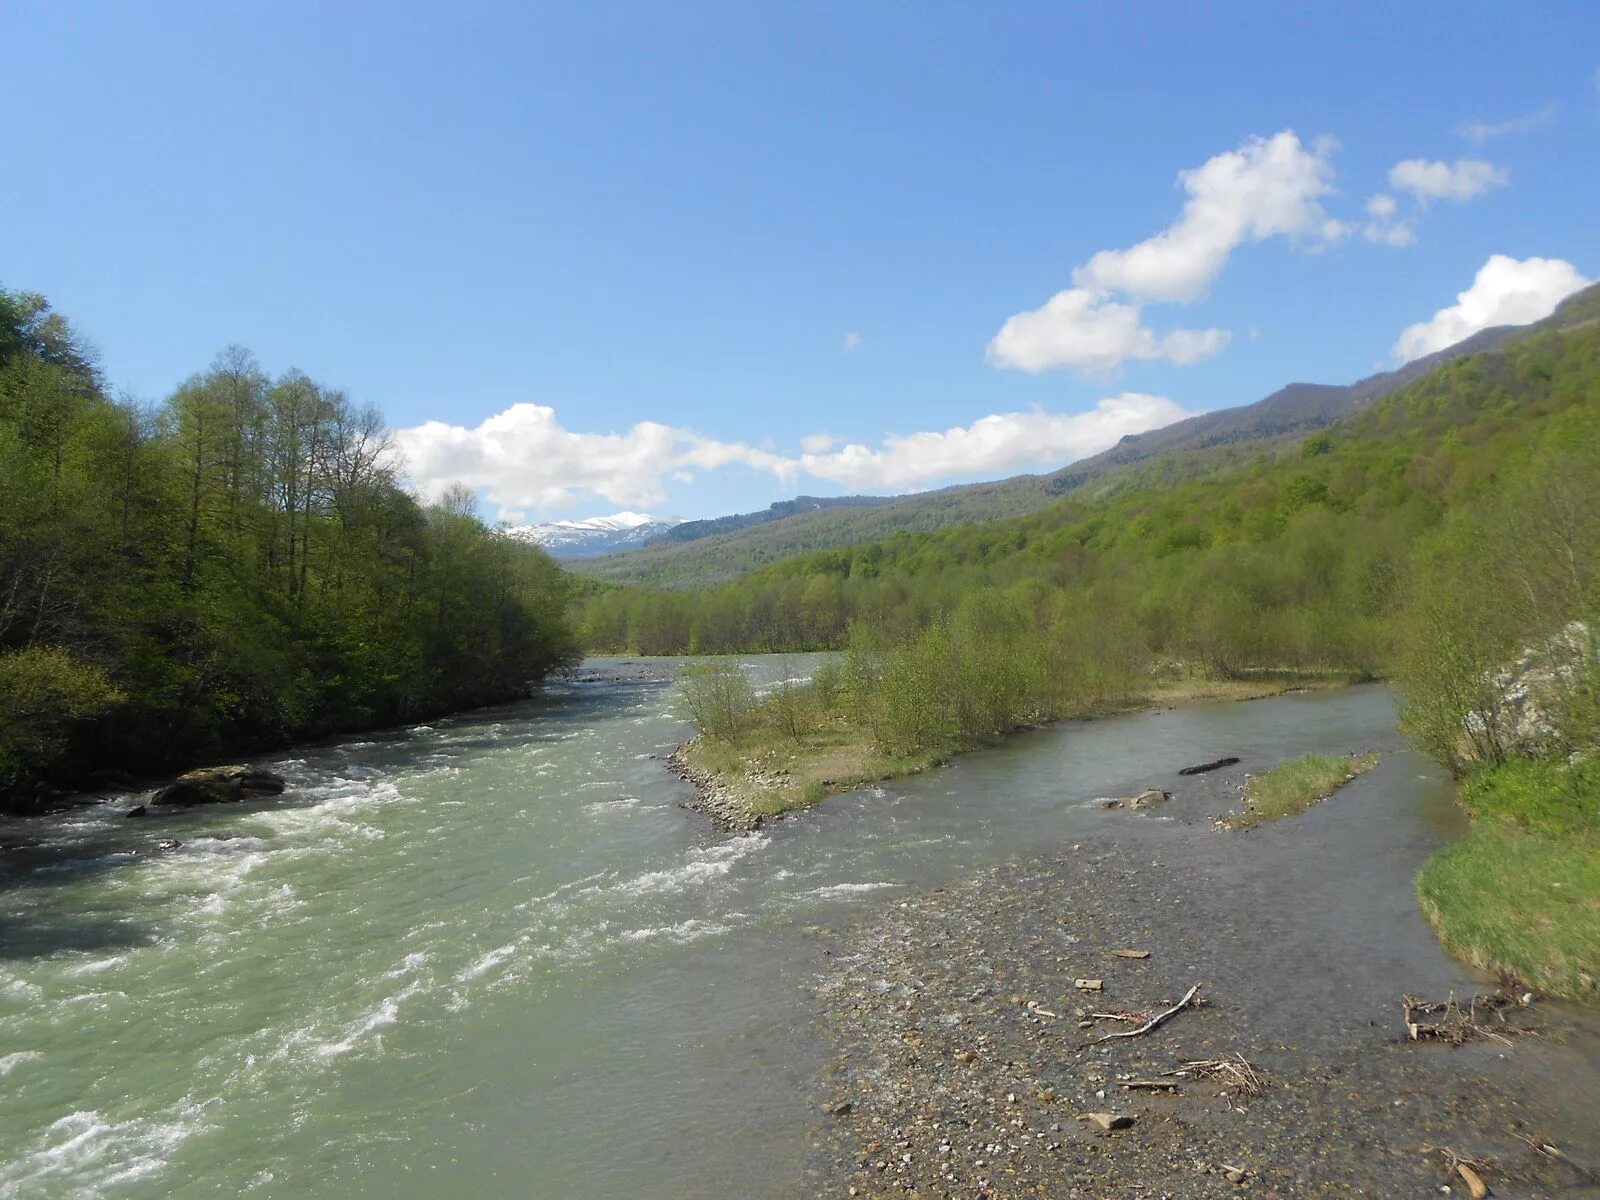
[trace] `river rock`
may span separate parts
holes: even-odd
[[[1084,1116],[1090,1123],[1105,1131],[1110,1131],[1131,1127],[1134,1123],[1134,1119],[1131,1115],[1105,1112],[1090,1112]]]
[[[1171,797],[1165,789],[1153,788],[1131,797],[1119,798],[1105,801],[1103,808],[1140,810],[1164,802]]]
[[[1463,758],[1483,758],[1485,749],[1495,747],[1502,753],[1535,755],[1557,747],[1562,740],[1561,711],[1567,700],[1576,692],[1591,665],[1600,657],[1600,648],[1590,627],[1576,620],[1545,641],[1527,647],[1517,659],[1485,677],[1492,697],[1489,708],[1469,713],[1465,719],[1466,744],[1462,748]]]
[[[140,804],[129,810],[125,815],[126,818],[141,818],[147,816],[147,806]]]
[[[242,765],[229,765],[197,769],[180,776],[175,782],[159,790],[151,799],[151,804],[185,806],[208,803],[237,802],[254,796],[282,794],[286,786],[284,779],[273,773]]]

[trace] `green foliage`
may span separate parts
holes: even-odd
[[[735,663],[723,662],[689,666],[681,672],[680,692],[688,709],[690,718],[704,736],[720,742],[735,743],[748,728],[755,703],[754,692],[748,680]]]
[[[0,653],[0,791],[27,783],[66,750],[74,724],[98,716],[124,701],[127,697],[113,685],[104,668],[76,660],[68,651],[55,647],[34,646]]]
[[[463,495],[426,508],[399,486],[382,418],[295,371],[270,380],[244,351],[230,348],[153,412],[110,400],[72,328],[38,296],[0,291],[0,661],[11,662],[15,687],[47,646],[64,655],[56,716],[6,726],[0,804],[37,794],[48,782],[67,784],[100,764],[150,770],[195,755],[413,718],[517,696],[549,669],[575,659],[565,577],[546,555],[487,530]]]
[[[1481,773],[1465,785],[1462,798],[1476,819],[1470,834],[1429,861],[1418,878],[1418,897],[1445,944],[1486,970],[1509,971],[1541,991],[1593,999],[1600,995],[1600,771],[1591,763],[1571,767],[1563,761],[1521,760]]]
[[[1378,756],[1371,754],[1340,756],[1309,754],[1299,759],[1281,763],[1263,774],[1252,776],[1244,790],[1245,810],[1222,821],[1230,829],[1246,829],[1297,814],[1330,796],[1346,783],[1377,766]]]

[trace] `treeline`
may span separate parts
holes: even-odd
[[[394,722],[517,697],[551,668],[574,661],[578,646],[568,623],[566,578],[546,555],[485,528],[464,491],[426,507],[401,487],[381,416],[295,370],[271,379],[244,350],[230,348],[153,410],[110,398],[92,357],[65,320],[36,295],[0,291],[0,806],[26,806],[53,785],[80,784],[98,768],[144,771],[212,753]]]
[[[660,654],[841,648],[855,623],[890,641],[904,640],[953,613],[966,595],[996,589],[1032,609],[1036,628],[1047,628],[1064,611],[1085,622],[1126,626],[1145,661],[1176,660],[1224,677],[1260,668],[1390,675],[1414,632],[1401,613],[1426,540],[1445,526],[1448,514],[1492,507],[1533,478],[1565,473],[1580,502],[1594,503],[1600,476],[1539,460],[1542,446],[1600,440],[1600,331],[1593,327],[1532,337],[1446,366],[1342,423],[1296,442],[1193,452],[1112,473],[1036,513],[798,556],[733,581],[700,590],[591,590],[580,607],[584,639],[594,649]]]

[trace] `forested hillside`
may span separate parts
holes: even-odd
[[[55,784],[80,784],[98,769],[149,770],[205,755],[335,731],[391,723],[512,697],[575,655],[565,578],[545,553],[492,532],[475,516],[468,493],[426,507],[400,487],[381,416],[296,371],[270,379],[242,349],[229,349],[152,411],[111,399],[92,357],[66,321],[36,295],[0,291],[0,808],[30,804]]]
[[[1097,488],[1104,477],[1143,463],[1161,471],[1170,483],[1195,471],[1197,451],[1230,447],[1273,453],[1273,444],[1287,443],[1354,415],[1453,361],[1546,332],[1583,326],[1600,318],[1599,285],[1568,298],[1549,318],[1528,327],[1492,327],[1444,350],[1349,385],[1291,384],[1254,403],[1205,413],[1144,434],[1131,435],[1104,452],[1045,475],[1029,475],[896,498],[871,509],[835,509],[789,515],[754,528],[703,529],[700,521],[679,527],[671,537],[628,553],[591,560],[580,568],[587,575],[617,583],[642,583],[675,587],[702,586],[731,578],[798,554],[882,540],[902,531],[917,533],[1038,511],[1058,498]]]
[[[1442,366],[1348,419],[1302,439],[1218,447],[1170,455],[1107,474],[1039,512],[798,556],[696,593],[619,587],[586,598],[583,624],[591,646],[650,653],[841,646],[853,621],[892,641],[931,624],[979,588],[1009,589],[1028,604],[1042,629],[1065,621],[1094,626],[1143,660],[1183,659],[1224,675],[1262,666],[1387,674],[1404,651],[1409,605],[1443,575],[1415,569],[1437,537],[1470,526],[1483,570],[1450,586],[1490,597],[1506,621],[1492,646],[1574,615],[1591,582],[1600,487],[1600,327],[1581,323],[1569,330],[1538,333]],[[1526,586],[1510,597],[1484,585],[1489,563],[1510,561],[1559,536],[1573,544],[1546,548],[1553,561],[1567,555],[1567,591],[1512,620],[1511,611],[1534,603]],[[1547,525],[1540,516],[1557,503],[1548,490],[1559,489],[1561,510],[1576,513],[1566,525]],[[1501,531],[1509,513],[1521,514],[1516,533]]]

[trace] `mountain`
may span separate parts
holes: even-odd
[[[557,559],[568,560],[611,554],[640,547],[682,524],[681,518],[655,516],[631,512],[621,512],[608,516],[505,527],[505,533],[514,538],[539,545]]]
[[[1570,329],[1600,321],[1600,284],[1568,297],[1550,317],[1530,325],[1487,328],[1446,349],[1347,385],[1292,383],[1254,403],[1202,414],[1147,433],[1124,437],[1116,446],[1047,475],[1026,475],[893,498],[877,504],[825,507],[714,531],[683,542],[660,539],[629,552],[588,558],[580,568],[585,574],[620,583],[699,586],[730,578],[796,554],[881,540],[901,531],[916,533],[1038,510],[1071,491],[1145,462],[1177,476],[1205,468],[1194,452],[1226,453],[1229,447],[1260,446],[1301,436],[1356,414],[1447,363],[1552,329]]]
[[[654,542],[687,542],[724,533],[729,533],[793,516],[838,507],[876,507],[894,503],[899,497],[852,496],[834,497],[799,496],[792,500],[775,502],[764,510],[709,519],[686,521],[658,535]]]

